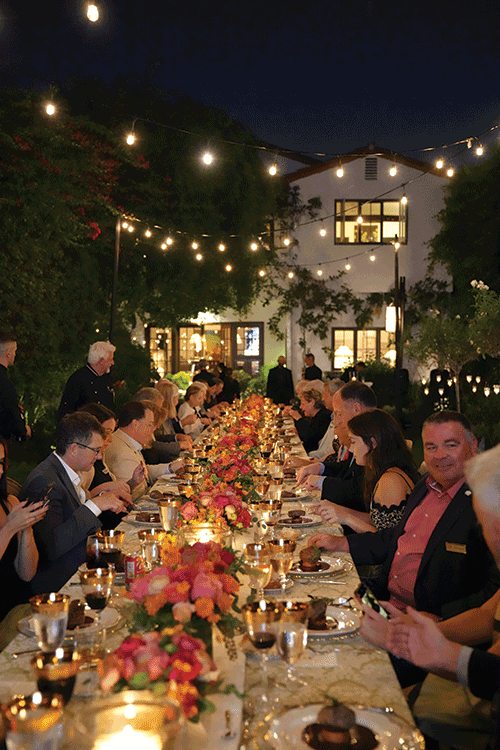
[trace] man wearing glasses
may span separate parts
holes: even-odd
[[[21,491],[20,500],[37,501],[46,497],[48,504],[48,511],[42,521],[34,525],[34,534],[39,554],[38,570],[31,582],[31,588],[34,594],[59,590],[85,560],[87,536],[101,527],[99,516],[105,510],[121,513],[126,511],[124,503],[111,492],[105,492],[91,500],[88,494],[82,489],[80,472],[89,470],[100,455],[104,435],[103,428],[95,417],[82,411],[64,416],[56,429],[56,449],[30,473]]]

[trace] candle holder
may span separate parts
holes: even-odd
[[[72,696],[77,675],[81,661],[80,653],[72,648],[60,648],[52,652],[41,653],[32,658],[31,663],[36,675],[38,690],[45,695],[57,695],[62,697],[64,704],[68,702]]]
[[[87,747],[93,750],[157,750],[167,750],[172,747],[176,736],[184,723],[182,710],[179,704],[163,696],[156,696],[151,692],[145,691],[125,691],[111,695],[107,695],[94,699],[75,719],[75,730],[74,745]]]
[[[62,717],[64,705],[62,697],[58,695],[49,695],[36,692],[29,696],[17,696],[10,702],[1,706],[1,711],[6,734],[5,742],[8,750],[59,750],[63,740],[63,728]]]
[[[185,546],[190,546],[198,542],[206,543],[212,541],[220,544],[223,546],[231,546],[232,536],[232,532],[228,527],[213,523],[190,523],[182,526],[179,532],[180,541]]]

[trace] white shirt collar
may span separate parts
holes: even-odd
[[[120,429],[119,428],[115,434],[119,434],[122,438],[138,451],[140,452],[142,449],[142,445],[126,433]]]
[[[82,477],[79,473],[75,471],[54,451],[54,455],[58,458],[67,474],[70,480],[75,487],[75,489],[81,501],[85,503],[86,497],[85,492],[81,486]]]

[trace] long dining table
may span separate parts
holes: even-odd
[[[294,722],[300,724],[310,704],[325,704],[331,696],[344,703],[357,706],[368,716],[368,724],[375,722],[381,750],[423,748],[423,740],[416,728],[386,652],[369,644],[358,631],[360,612],[353,597],[359,578],[349,553],[329,553],[335,560],[336,572],[330,575],[293,575],[293,585],[284,592],[278,590],[265,598],[303,601],[312,598],[327,598],[346,620],[346,627],[327,635],[309,633],[308,647],[293,669],[300,681],[292,683],[286,680],[287,666],[272,647],[267,660],[268,691],[263,690],[261,657],[241,634],[235,638],[236,652],[228,654],[227,643],[221,638],[214,638],[214,658],[221,673],[222,684],[232,683],[245,697],[220,693],[213,698],[216,708],[215,714],[203,715],[199,725],[190,725],[177,740],[177,750],[189,750],[194,746],[211,750],[222,747],[228,750],[268,750],[288,747],[307,748],[298,734]],[[11,694],[29,694],[37,687],[30,661],[37,646],[34,638],[20,633],[0,654],[0,697],[4,700]],[[117,588],[109,606],[117,613],[106,631],[106,650],[113,651],[127,634],[133,603],[126,596],[124,588]],[[79,674],[74,696],[68,707],[73,712],[84,711],[86,702],[99,692],[98,678],[95,670]],[[124,553],[135,551],[139,548],[138,531],[141,526],[131,513],[118,527],[125,531]],[[317,492],[308,497],[283,502],[282,514],[300,506],[307,510],[309,503],[319,499]],[[233,545],[238,551],[254,539],[255,529],[250,528],[233,535]],[[74,598],[83,598],[76,573],[61,590]],[[303,528],[304,537],[298,540],[294,560],[311,535],[320,527]],[[240,607],[251,593],[247,577],[243,576],[239,597]],[[173,486],[168,476],[157,481],[158,490]],[[152,508],[152,500],[147,496],[138,501],[139,508]],[[322,524],[321,530],[341,534],[341,527]],[[297,437],[292,444],[292,453],[304,455]],[[294,480],[284,483],[283,489],[292,490]]]

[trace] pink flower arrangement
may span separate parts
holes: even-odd
[[[186,633],[181,624],[171,628],[139,634],[135,633],[125,639],[119,647],[105,659],[101,667],[101,686],[104,691],[111,691],[146,689],[152,690],[157,694],[166,695],[179,701],[187,719],[197,719],[200,707],[200,691],[204,690],[198,679],[214,671],[215,667],[203,641]]]

